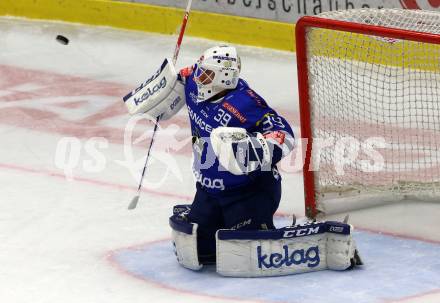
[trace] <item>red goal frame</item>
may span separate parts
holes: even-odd
[[[440,44],[440,35],[401,29],[343,21],[323,18],[312,16],[304,16],[298,20],[295,27],[296,49],[298,80],[299,102],[301,130],[301,137],[307,140],[307,145],[303,168],[304,184],[305,210],[306,215],[310,218],[315,218],[318,213],[316,202],[315,187],[315,175],[310,169],[313,141],[312,132],[310,102],[308,74],[307,45],[306,33],[309,28],[318,28],[376,36],[405,40],[435,44]]]

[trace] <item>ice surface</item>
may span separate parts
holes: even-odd
[[[194,191],[190,165],[189,125],[184,111],[173,120],[161,125],[137,210],[128,211],[126,207],[135,193],[152,127],[145,120],[136,125],[133,137],[124,137],[124,129],[131,123],[120,98],[157,69],[164,56],[172,56],[176,37],[59,23],[37,22],[11,18],[0,18],[0,185],[0,302],[292,302],[314,302],[317,297],[322,302],[393,302],[439,302],[440,213],[439,204],[409,202],[353,212],[350,219],[359,228],[358,239],[366,264],[366,269],[347,273],[321,272],[290,277],[255,280],[219,278],[212,272],[194,273],[177,267],[168,244],[170,233],[167,222],[174,204],[190,202]],[[296,86],[296,67],[294,54],[249,47],[239,46],[243,63],[243,77],[280,112],[290,120],[298,134],[298,106]],[[304,214],[302,174],[292,161],[283,162],[284,192],[277,222],[293,213],[299,217]],[[217,42],[185,37],[177,67],[193,64],[202,51]],[[61,45],[54,39],[59,33],[71,39],[69,45]],[[123,147],[129,138],[137,142],[132,149]],[[244,290],[234,292],[230,285]],[[259,288],[266,282],[273,287]],[[356,285],[353,290],[346,285]]]

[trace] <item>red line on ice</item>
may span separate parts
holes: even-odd
[[[374,233],[394,237],[411,240],[415,240],[433,244],[437,244],[440,245],[440,241],[438,240],[429,239],[418,236],[407,235],[399,233],[383,231],[384,230],[378,230],[370,228],[367,228],[355,226],[355,229],[366,232]]]
[[[167,285],[153,280],[140,275],[135,274],[129,271],[122,266],[115,260],[115,256],[118,252],[128,250],[139,250],[154,244],[172,240],[169,238],[164,238],[155,240],[142,244],[125,247],[109,251],[106,255],[107,261],[116,269],[120,272],[131,277],[164,289],[180,293],[198,296],[208,298],[213,298],[243,302],[267,303],[269,301],[248,301],[244,299],[236,298],[230,298],[211,295],[199,294]],[[440,242],[425,239],[417,237],[413,237],[392,233],[385,232],[362,228],[357,228],[357,229],[368,232],[382,234],[389,236],[432,243],[436,244],[440,244]],[[416,299],[435,294],[440,293],[440,289],[434,289],[434,290],[410,296],[392,300],[385,299],[383,303],[405,302],[412,299]],[[286,216],[282,213],[277,213],[278,216]]]
[[[151,241],[143,244],[126,247],[113,250],[108,252],[105,257],[112,267],[121,273],[136,279],[147,283],[159,288],[175,292],[182,294],[186,294],[199,297],[213,299],[219,299],[227,301],[238,302],[261,303],[268,303],[271,301],[253,300],[248,300],[240,298],[232,297],[225,297],[214,295],[210,295],[197,293],[171,286],[155,281],[144,276],[138,275],[125,269],[125,268],[115,260],[115,256],[118,252],[126,250],[138,250],[155,244],[160,242],[171,241],[170,237]]]
[[[111,124],[114,118],[123,117],[128,121],[129,116],[120,98],[133,88],[122,84],[60,74],[44,71],[27,69],[14,66],[0,65],[0,91],[7,93],[0,95],[0,105],[4,105],[0,112],[0,121],[4,124],[12,125],[17,127],[50,133],[86,139],[93,137],[103,137],[115,144],[124,144],[124,125]],[[181,141],[185,140],[191,136],[188,119],[184,114],[180,114],[169,121],[164,121],[160,123],[161,128],[166,128],[172,124],[176,125],[182,130],[175,139]],[[178,150],[170,150],[169,153],[191,155],[191,144],[187,144]],[[76,110],[83,107],[82,118],[73,119],[68,116],[67,109]],[[282,112],[289,120],[298,121],[298,112]],[[136,134],[152,126],[144,121],[136,129]],[[163,150],[170,146],[156,141],[155,150]],[[163,134],[164,142],[169,138]],[[148,136],[144,139],[149,141],[150,137]],[[13,105],[9,105],[13,101]]]
[[[397,299],[393,300],[394,299],[388,300],[384,300],[384,303],[388,303],[407,302],[411,302],[415,299],[420,299],[426,296],[440,294],[440,289],[438,288],[436,289],[415,295],[410,296]],[[430,301],[426,301],[429,302],[435,302],[431,299]]]
[[[28,173],[32,174],[41,175],[48,177],[60,179],[66,179],[65,175],[57,172],[20,166],[12,164],[0,163],[0,168],[5,169]],[[137,191],[137,187],[114,183],[99,180],[80,177],[74,177],[72,182],[76,182],[99,186],[113,188],[111,189],[124,190]],[[188,196],[153,190],[147,188],[143,188],[142,191],[147,193],[161,196],[174,198],[187,201],[191,201],[192,197]]]

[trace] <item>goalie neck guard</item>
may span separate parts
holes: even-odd
[[[202,102],[207,100],[221,92],[227,89],[235,89],[238,83],[241,66],[240,58],[237,53],[235,47],[227,46],[216,46],[205,51],[198,61],[196,69],[194,73],[194,79],[197,85],[198,93],[197,102]]]

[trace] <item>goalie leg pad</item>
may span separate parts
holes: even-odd
[[[244,277],[279,276],[329,269],[336,270],[344,270],[353,266],[353,260],[356,250],[355,244],[351,236],[352,226],[347,224],[336,222],[320,222],[299,225],[275,230],[261,231],[219,230],[216,235],[217,243],[217,272],[223,276]]]
[[[178,204],[173,207],[173,215],[179,215],[183,218],[182,219],[187,216],[191,209],[191,204]]]
[[[172,239],[173,245],[175,249],[175,253],[178,261],[183,267],[194,270],[200,270],[202,266],[199,261],[198,257],[197,246],[197,232],[198,224],[192,223],[185,221],[184,217],[179,214],[181,213],[177,213],[170,217],[169,222],[172,229]]]
[[[328,269],[335,270],[345,270],[356,264],[352,264],[355,254],[356,249],[356,245],[354,240],[351,235],[345,235],[336,233],[328,232],[327,235],[327,265]]]

